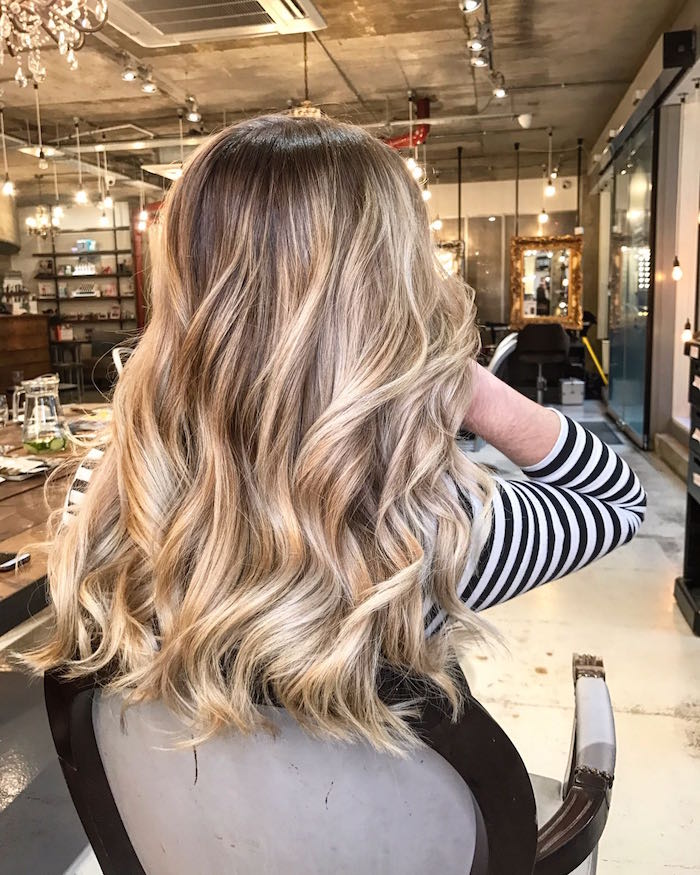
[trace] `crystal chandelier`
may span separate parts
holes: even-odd
[[[78,67],[76,52],[82,48],[86,36],[102,29],[107,19],[107,0],[95,0],[92,10],[85,0],[0,0],[0,64],[4,63],[6,53],[15,61],[17,67],[14,79],[20,87],[25,87],[30,77],[36,82],[42,82],[46,76],[46,69],[42,62],[41,49],[54,43],[73,71]],[[22,65],[26,54],[26,72]]]
[[[41,205],[36,207],[34,214],[27,217],[25,221],[27,233],[32,236],[40,237],[46,239],[53,228],[58,226],[58,222],[52,215],[46,206]]]

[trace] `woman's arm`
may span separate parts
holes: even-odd
[[[527,479],[495,478],[491,529],[483,549],[471,556],[458,587],[459,597],[473,610],[483,610],[576,570],[631,539],[638,530],[645,514],[646,496],[640,482],[627,463],[588,430],[558,412],[537,406],[479,367],[475,376],[474,399],[465,418],[465,427],[486,439],[522,468]],[[426,633],[431,634],[445,622],[445,613],[433,607],[426,616]],[[469,514],[475,517],[477,509],[467,491],[460,491]]]
[[[472,396],[463,424],[463,428],[480,436],[520,467],[537,464],[551,451],[560,433],[560,420],[554,410],[540,406],[510,387],[476,362],[472,362],[471,384]]]

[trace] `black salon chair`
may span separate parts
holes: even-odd
[[[456,723],[441,698],[403,675],[383,673],[380,694],[389,706],[424,691],[424,706],[413,727],[426,744],[403,758],[380,753],[365,743],[339,743],[308,734],[283,710],[266,703],[260,707],[276,731],[244,736],[233,729],[193,748],[177,748],[177,740],[188,736],[186,726],[160,703],[139,704],[123,712],[120,698],[101,693],[99,683],[68,681],[49,673],[45,679],[45,696],[52,734],[69,791],[104,875],[219,875],[234,871],[242,875],[399,875],[569,875],[594,875],[597,845],[606,823],[615,764],[615,736],[613,714],[601,660],[578,655],[574,659],[575,718],[569,769],[563,781],[528,774],[520,755],[499,725],[463,686],[467,705]]]
[[[544,366],[562,364],[568,362],[570,343],[569,337],[563,327],[557,323],[543,323],[524,326],[518,336],[516,355],[521,363],[537,365],[537,382],[536,387],[537,401],[540,405],[544,404],[544,399],[547,383],[543,370]]]

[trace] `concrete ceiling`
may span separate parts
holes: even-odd
[[[496,101],[487,74],[470,66],[462,17],[456,0],[400,0],[372,3],[319,0],[316,4],[328,26],[308,39],[310,99],[331,116],[372,126],[375,134],[401,133],[402,126],[382,128],[386,121],[407,119],[407,91],[432,98],[431,116],[458,117],[449,123],[434,125],[427,143],[427,162],[445,182],[455,179],[457,146],[463,146],[465,180],[512,178],[515,141],[521,142],[523,176],[538,176],[546,159],[547,129],[553,127],[554,157],[564,174],[575,172],[577,137],[592,145],[660,33],[671,24],[684,0],[589,0],[580,3],[569,0],[490,0],[495,68],[505,75],[509,97]],[[109,25],[78,53],[79,70],[71,73],[56,52],[44,52],[48,75],[40,90],[45,143],[71,135],[73,117],[80,117],[83,142],[90,143],[87,130],[132,122],[160,137],[178,134],[177,110],[188,93],[195,94],[202,112],[204,133],[249,114],[283,109],[304,97],[302,35],[262,37],[152,49],[142,48]],[[14,65],[7,59],[0,75],[7,132],[26,141],[28,132],[36,143],[33,89],[19,89],[13,81]],[[139,164],[174,160],[177,152],[148,149],[141,152],[110,152],[110,167],[137,179]],[[121,80],[121,49],[151,69],[161,91],[155,95],[143,95],[138,83]],[[36,160],[10,151],[11,170],[26,200],[36,193]],[[61,161],[57,165],[61,192],[76,185],[76,165]],[[532,113],[532,127],[524,131],[515,120],[519,113]],[[134,131],[109,132],[106,139],[133,140]],[[52,170],[44,182],[44,193],[53,187]],[[474,24],[483,10],[468,19]]]

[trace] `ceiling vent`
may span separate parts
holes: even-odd
[[[318,30],[326,27],[326,23],[317,9],[307,0],[230,0],[224,3],[213,0],[191,0],[186,5],[174,0],[109,0],[109,23],[141,46],[155,48],[209,40],[225,40],[272,34],[287,34]]]

